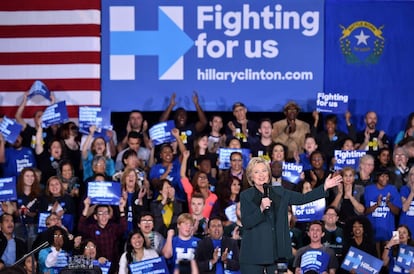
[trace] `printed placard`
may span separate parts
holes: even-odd
[[[365,155],[366,155],[366,151],[362,150],[353,150],[349,151],[343,150],[335,150],[334,153],[334,157],[336,161],[334,168],[336,170],[340,170],[344,168],[345,167],[351,167],[356,170],[358,169],[359,165],[360,158]]]
[[[14,177],[7,177],[5,178],[0,178],[0,200],[1,202],[6,201],[17,200],[16,183],[16,178]]]
[[[81,106],[79,109],[79,131],[84,134],[89,134],[89,126],[95,125],[97,129],[97,133],[104,129],[113,129],[110,120],[110,116],[111,114],[108,108],[99,107],[95,107]]]
[[[333,113],[337,114],[341,114],[345,113],[348,109],[349,96],[345,94],[337,93],[330,93],[318,92],[317,94],[316,105],[316,110],[320,112]]]
[[[383,261],[363,251],[351,246],[348,252],[345,257],[341,267],[342,268],[348,271],[354,270],[354,273],[370,273],[374,274],[379,273],[383,264]]]
[[[301,205],[292,205],[292,208],[293,214],[297,219],[298,222],[308,222],[316,220],[322,220],[322,219],[326,205],[326,201],[325,198],[321,198],[312,202]]]
[[[121,184],[117,182],[100,181],[88,182],[87,195],[91,199],[91,204],[100,204],[115,205],[119,205],[119,201],[121,197]]]
[[[51,94],[49,90],[45,84],[41,81],[40,80],[36,80],[32,85],[28,93],[28,94],[27,98],[30,99],[37,95],[39,95],[51,101]]]
[[[231,153],[235,152],[239,152],[242,154],[242,158],[243,162],[242,161],[243,168],[246,168],[250,160],[250,149],[244,149],[246,148],[241,149],[227,148],[220,148],[219,151],[219,169],[229,169],[230,167],[230,157]]]
[[[296,184],[300,182],[300,176],[303,171],[303,165],[294,163],[287,162],[283,162],[282,169],[282,179],[290,182],[294,184]]]
[[[157,257],[159,258],[150,259],[137,262],[130,264],[129,265],[129,269],[132,271],[130,272],[136,274],[153,273],[169,273],[165,260],[163,257]]]
[[[175,129],[175,124],[173,120],[168,120],[168,121],[156,124],[149,129],[149,135],[154,145],[159,145],[164,143],[168,143],[176,141],[175,137],[172,135],[171,131],[174,127]]]
[[[396,262],[397,265],[407,270],[409,270],[414,269],[414,247],[412,246],[405,245],[401,244],[399,247],[399,251],[398,256]]]
[[[102,273],[103,274],[107,274],[109,273],[110,265],[111,267],[111,262],[107,261],[103,264],[100,264],[98,260],[94,260],[93,263],[93,265],[99,267],[101,269]]]
[[[14,120],[4,116],[0,124],[0,133],[2,134],[5,141],[10,143],[13,144],[16,140],[20,133],[22,129],[22,125],[21,125]]]
[[[65,101],[61,101],[61,102],[56,103],[47,107],[42,116],[42,127],[46,128],[47,127],[57,124],[61,124],[66,122],[68,119],[68,114]]]

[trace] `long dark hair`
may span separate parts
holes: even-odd
[[[132,255],[134,251],[134,249],[131,243],[131,238],[136,234],[140,234],[144,241],[143,244],[143,248],[146,249],[148,248],[147,241],[146,243],[145,237],[141,230],[137,229],[134,229],[129,233],[126,245],[126,257],[128,264],[132,263],[133,262],[133,258]]]

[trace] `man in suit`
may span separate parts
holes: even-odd
[[[209,236],[200,241],[196,249],[195,258],[201,273],[212,273],[221,274],[225,273],[225,270],[238,271],[240,267],[239,262],[239,248],[236,240],[223,236],[224,230],[222,220],[218,217],[214,217],[208,221],[208,230]]]
[[[14,223],[13,216],[7,213],[3,213],[0,217],[0,227],[1,231],[0,236],[0,259],[4,262],[6,266],[10,266],[14,264],[18,260],[23,257],[26,252],[26,244],[23,240],[14,237]]]

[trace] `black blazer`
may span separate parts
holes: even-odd
[[[14,238],[14,239],[16,243],[16,261],[23,257],[26,253],[27,250],[26,243],[22,240],[18,238]],[[1,231],[0,234],[0,257],[2,257],[5,250],[7,246],[7,239]]]

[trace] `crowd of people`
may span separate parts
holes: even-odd
[[[316,273],[344,272],[340,266],[350,247],[355,247],[384,261],[383,273],[414,273],[396,263],[400,245],[414,245],[411,236],[414,226],[414,113],[409,115],[406,126],[393,141],[377,125],[377,114],[369,110],[365,116],[365,129],[355,129],[350,112],[345,113],[347,132],[339,131],[336,114],[322,115],[316,111],[312,113],[313,123],[299,120],[300,107],[294,102],[288,102],[283,109],[284,118],[276,122],[265,116],[258,121],[248,119],[247,106],[241,102],[234,103],[232,108],[233,118],[226,122],[217,113],[207,117],[199,103],[196,92],[192,97],[197,117],[191,123],[185,108],[177,108],[176,95],[172,94],[169,105],[159,118],[159,123],[174,119],[175,127],[171,132],[175,141],[154,146],[148,132],[150,126],[141,111],[131,110],[125,131],[106,130],[104,135],[96,134],[101,130],[92,124],[88,134],[81,135],[75,121],[42,129],[42,111],[36,111],[32,125],[22,118],[27,102],[27,93],[16,113],[16,121],[22,125],[22,130],[14,143],[7,143],[0,133],[1,178],[16,177],[17,200],[1,201],[0,236],[0,267],[10,268],[23,257],[21,265],[25,273],[57,273],[69,265],[72,256],[83,255],[107,273],[133,273],[135,263],[160,257],[164,258],[170,273],[264,273]],[[88,183],[100,181],[121,183],[122,194],[117,205],[93,204],[88,196]],[[319,198],[325,198],[325,209],[322,219],[297,223],[291,206],[304,204]],[[335,150],[351,151],[356,150],[366,151],[357,168],[347,167],[335,171]],[[288,162],[304,166],[298,182],[292,183],[283,177],[283,164]],[[224,169],[218,160],[221,148],[234,149],[229,156],[229,167]],[[250,163],[245,167],[246,155],[239,149],[248,149]],[[38,247],[39,251],[30,256],[23,255]],[[308,260],[313,255],[317,260]]]

